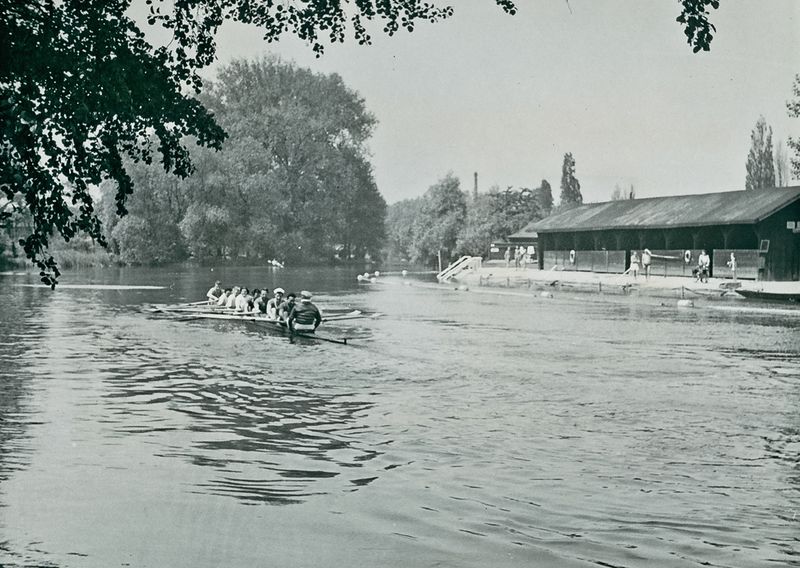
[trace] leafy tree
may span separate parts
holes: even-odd
[[[441,252],[443,261],[447,261],[455,250],[458,234],[462,227],[466,218],[467,208],[467,201],[465,193],[460,189],[460,180],[450,173],[429,188],[424,197],[424,201],[421,213],[422,223],[422,232],[419,244],[418,259],[429,260]]]
[[[793,86],[793,99],[787,102],[787,108],[789,116],[793,118],[800,118],[800,74],[796,74]],[[792,176],[796,179],[800,179],[800,138],[789,138],[788,145],[792,149],[794,154],[791,158],[791,168]]]
[[[562,168],[561,189],[560,202],[560,207],[572,207],[583,203],[583,199],[580,190],[580,183],[575,176],[575,161],[571,153],[565,153]]]
[[[780,139],[775,147],[774,160],[775,182],[775,187],[785,187],[789,186],[791,178],[790,173],[790,162],[785,148],[782,141]]]
[[[751,145],[746,164],[746,173],[745,190],[754,190],[775,187],[775,171],[773,161],[772,130],[762,115],[757,121],[751,135]]]
[[[535,198],[537,201],[538,209],[543,217],[550,215],[553,209],[553,198],[551,186],[547,180],[543,179],[539,187],[535,191]]]
[[[360,96],[346,87],[339,76],[318,74],[272,57],[254,61],[235,61],[219,70],[217,81],[207,87],[202,99],[231,137],[225,148],[216,154],[205,151],[196,175],[188,182],[196,191],[197,202],[225,209],[230,220],[229,229],[240,234],[225,234],[225,240],[239,254],[276,256],[291,261],[331,259],[335,251],[347,258],[380,251],[384,234],[385,203],[377,189],[367,157],[366,143],[376,122]],[[183,223],[184,232],[191,232],[191,223],[204,223],[202,216],[194,216]]]
[[[424,197],[403,200],[388,206],[386,216],[386,227],[388,258],[395,260],[417,262],[419,249],[418,242],[423,231],[422,222],[422,212],[424,204]]]

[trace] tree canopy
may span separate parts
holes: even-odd
[[[580,183],[575,174],[575,160],[571,153],[565,153],[562,167],[561,190],[559,207],[570,207],[584,203],[580,188]]]
[[[753,190],[775,187],[775,174],[772,139],[772,128],[767,125],[765,118],[760,116],[751,134],[751,144],[746,163],[746,171],[745,190]]]
[[[114,191],[104,191],[103,219],[110,234],[112,247],[124,261],[137,262],[184,259],[187,253],[199,259],[224,256],[274,258],[295,262],[322,261],[334,258],[364,258],[364,254],[376,255],[383,243],[385,203],[374,182],[365,144],[375,123],[362,98],[344,85],[339,76],[318,74],[272,57],[253,61],[237,60],[221,68],[216,81],[206,86],[202,100],[230,136],[221,152],[200,148],[192,151],[197,173],[183,181],[166,174],[154,165],[126,164],[139,189],[128,201],[129,215],[118,222],[111,206]],[[152,245],[142,247],[144,234]]]
[[[793,86],[793,99],[787,102],[787,108],[789,116],[793,118],[800,118],[800,74],[796,74]],[[793,149],[794,155],[790,158],[792,175],[797,179],[800,179],[800,138],[790,138],[788,142],[789,147]]]
[[[220,148],[227,134],[195,96],[203,84],[198,73],[216,59],[216,33],[225,20],[257,25],[269,43],[289,33],[307,42],[317,54],[323,53],[323,41],[340,42],[351,36],[360,43],[371,43],[370,28],[375,26],[389,36],[401,29],[412,31],[419,22],[440,20],[451,16],[454,8],[436,6],[424,0],[308,0],[300,3],[288,0],[148,0],[148,24],[166,29],[172,39],[166,46],[153,46],[128,12],[132,0],[0,0],[0,186],[7,202],[22,196],[32,219],[32,232],[21,242],[28,257],[38,265],[43,281],[54,286],[60,271],[47,251],[50,241],[57,232],[67,241],[82,231],[102,244],[105,240],[90,189],[107,179],[116,182],[116,213],[123,216],[134,185],[123,158],[148,164],[159,160],[165,171],[185,178],[194,170],[187,141],[209,148]],[[718,8],[719,0],[682,0],[678,18],[694,51],[708,50],[712,37],[707,8]],[[517,8],[511,0],[493,0],[506,12],[513,15]],[[10,217],[2,211],[0,221]]]

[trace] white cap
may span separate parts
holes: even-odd
[[[284,294],[285,292],[283,288],[282,288],[279,287],[274,289],[274,293],[276,294],[281,293],[279,294]]]

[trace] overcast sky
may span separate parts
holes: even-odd
[[[218,39],[220,62],[272,52],[320,72],[340,74],[347,85],[360,93],[379,122],[370,144],[378,187],[388,202],[419,196],[450,170],[461,180],[463,190],[472,190],[474,172],[478,172],[481,193],[493,186],[536,187],[543,178],[549,181],[558,200],[563,154],[572,151],[585,202],[608,200],[616,184],[634,184],[638,197],[743,189],[750,132],[761,114],[774,129],[774,142],[800,133],[800,119],[788,119],[785,106],[795,74],[800,72],[800,0],[723,0],[711,18],[717,29],[710,53],[693,54],[676,19],[680,9],[678,0],[517,0],[518,14],[509,17],[491,0],[451,0],[456,14],[449,21],[418,25],[413,33],[401,32],[391,39],[375,32],[373,46],[333,44],[319,60],[300,42],[291,38],[272,45],[263,43],[257,30],[227,23]]]

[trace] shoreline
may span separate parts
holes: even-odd
[[[481,268],[460,274],[449,283],[463,286],[527,289],[532,291],[551,292],[566,290],[573,292],[648,296],[661,298],[694,299],[702,297],[746,299],[741,295],[736,293],[736,289],[787,294],[800,294],[800,282],[783,282],[740,280],[728,278],[709,278],[707,282],[698,282],[691,278],[671,276],[652,276],[648,280],[641,272],[637,277],[627,274],[600,273],[557,270],[540,270],[535,267],[522,268],[506,267],[500,264],[484,264]]]

